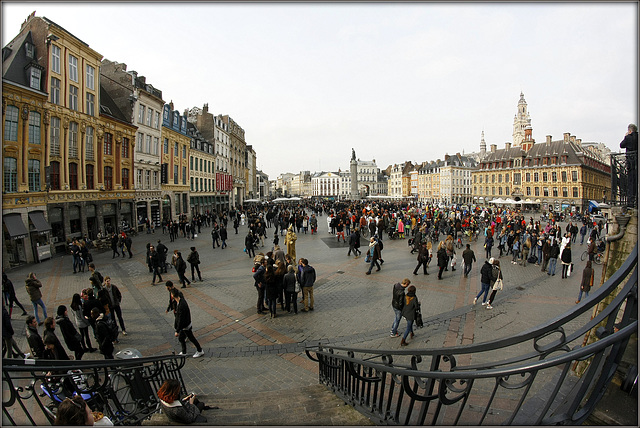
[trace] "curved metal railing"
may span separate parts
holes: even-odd
[[[50,425],[54,422],[56,410],[60,400],[80,393],[94,411],[100,411],[116,425],[138,425],[158,409],[158,400],[156,392],[166,379],[178,379],[182,387],[182,393],[186,394],[186,388],[180,372],[185,363],[185,357],[178,355],[163,356],[122,360],[105,360],[67,361],[3,359],[3,377],[2,381],[3,393],[3,425]]]
[[[631,335],[637,332],[637,270],[638,248],[637,244],[631,255],[611,278],[579,305],[547,322],[513,336],[477,344],[438,349],[376,350],[325,345],[307,346],[306,353],[309,358],[319,363],[319,380],[328,386],[340,397],[379,424],[437,425],[517,425],[582,424],[591,413],[610,383]],[[587,318],[596,306],[618,288],[618,295],[593,318]],[[599,339],[585,347],[584,338],[594,328]],[[579,377],[573,372],[579,364],[587,366]]]

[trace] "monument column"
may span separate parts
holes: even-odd
[[[351,188],[351,200],[359,200],[360,198],[358,190],[357,175],[357,162],[354,149],[352,147],[352,156],[350,164]]]

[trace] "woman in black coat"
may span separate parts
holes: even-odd
[[[75,360],[81,360],[84,352],[81,340],[81,336],[76,329],[68,316],[67,307],[64,305],[60,305],[57,310],[57,315],[56,320],[68,349],[74,352]]]
[[[437,254],[438,266],[439,267],[438,278],[440,281],[442,278],[442,273],[446,267],[448,263],[448,258],[444,242],[441,241],[438,246]]]
[[[276,318],[276,305],[278,294],[278,288],[277,277],[275,273],[274,267],[271,263],[267,263],[264,278],[265,291],[267,303],[270,313],[270,318]]]
[[[562,277],[563,279],[568,277],[568,271],[571,264],[572,259],[571,252],[571,248],[570,243],[567,243],[561,255],[562,271]]]

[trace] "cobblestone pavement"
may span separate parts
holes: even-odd
[[[412,275],[417,256],[410,254],[407,240],[389,240],[385,235],[382,269],[367,276],[364,258],[347,257],[348,245],[337,241],[321,227],[318,235],[298,234],[297,257],[307,257],[317,273],[314,312],[289,314],[279,310],[277,318],[255,314],[257,296],[251,275],[252,261],[242,250],[247,227],[241,226],[237,235],[229,228],[228,249],[212,248],[209,228],[203,228],[194,241],[181,238],[171,243],[168,235],[143,233],[133,238],[133,258],[111,258],[111,251],[93,252],[95,266],[104,275],[109,275],[123,293],[122,309],[128,336],[122,336],[116,351],[130,347],[140,350],[145,357],[180,351],[180,346],[173,333],[173,315],[164,313],[169,299],[164,285],[151,285],[151,276],[145,263],[145,245],[160,239],[168,246],[170,255],[177,248],[185,259],[191,246],[196,246],[200,254],[203,282],[194,282],[183,292],[191,308],[194,332],[204,349],[205,357],[198,359],[189,358],[183,372],[188,389],[204,395],[232,394],[281,390],[317,384],[317,366],[304,354],[304,346],[319,342],[376,349],[399,349],[400,339],[388,337],[394,315],[390,305],[392,285],[408,276],[417,288],[417,295],[422,304],[425,328],[419,330],[408,348],[422,347],[435,348],[471,344],[504,337],[527,329],[561,314],[575,305],[581,273],[585,263],[579,257],[587,246],[574,245],[575,274],[563,280],[559,264],[556,276],[549,276],[534,265],[524,267],[510,263],[510,257],[500,258],[505,279],[505,289],[497,295],[493,311],[471,303],[479,288],[479,269],[484,262],[482,242],[472,243],[477,259],[469,278],[463,278],[462,269],[445,272],[442,281],[437,280],[435,260],[429,268],[430,276]],[[33,309],[24,287],[24,280],[30,271],[36,272],[43,283],[43,296],[49,315],[55,316],[57,305],[70,305],[72,295],[89,285],[89,272],[73,274],[71,256],[60,256],[45,262],[8,271],[19,299],[32,314]],[[17,308],[12,317],[16,338],[23,351],[28,349],[24,332],[24,319]],[[177,282],[175,271],[170,269],[162,279]],[[269,229],[270,238],[260,250],[271,248],[273,229]],[[85,354],[84,359],[102,359],[99,353]],[[601,266],[596,266],[597,283],[601,274]],[[188,354],[196,351],[188,341]]]

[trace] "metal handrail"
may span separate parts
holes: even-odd
[[[166,379],[179,379],[183,395],[187,391],[181,373],[185,363],[185,356],[173,355],[118,360],[94,360],[76,361],[3,359],[3,425],[40,425],[54,423],[58,403],[66,397],[80,393],[94,411],[100,411],[116,425],[134,425],[140,423],[160,408],[156,392]]]
[[[610,383],[631,335],[637,332],[638,244],[632,253],[616,273],[581,305],[577,306],[547,322],[510,337],[477,344],[438,349],[374,350],[320,344],[306,347],[306,356],[319,363],[319,380],[328,386],[339,396],[379,424],[444,424],[448,425],[503,424],[511,425],[536,424],[580,424],[588,417]],[[619,287],[618,294],[599,314],[586,322],[575,321]],[[598,325],[598,341],[584,346],[581,339]],[[590,362],[580,378],[571,372],[579,361]],[[566,333],[570,327],[576,331]]]

